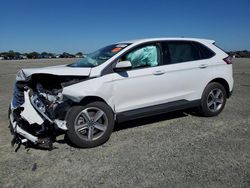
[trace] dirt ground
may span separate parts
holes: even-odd
[[[16,72],[22,67],[39,67],[51,65],[64,64],[74,61],[74,59],[55,59],[51,60],[0,61],[0,187],[127,187],[227,187],[250,187],[250,59],[235,59],[234,66],[234,75],[235,83],[233,96],[227,102],[225,109],[219,116],[210,118],[198,117],[182,111],[151,117],[116,125],[115,129],[109,141],[102,146],[90,149],[80,149],[72,147],[64,142],[63,137],[59,137],[55,145],[57,149],[50,151],[20,148],[16,153],[10,144],[11,138],[8,128],[7,111],[10,100]]]

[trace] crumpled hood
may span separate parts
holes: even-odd
[[[89,76],[90,74],[91,68],[83,67],[85,68],[77,67],[70,67],[66,65],[60,65],[58,66],[52,66],[41,68],[32,68],[22,69],[22,70],[26,77],[28,77],[34,74],[47,74],[63,76]]]

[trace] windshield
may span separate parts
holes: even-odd
[[[113,44],[100,49],[94,52],[89,54],[85,57],[74,63],[67,66],[74,67],[95,67],[103,63],[112,57],[120,51],[128,46],[130,44]]]

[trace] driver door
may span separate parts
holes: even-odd
[[[115,108],[116,113],[133,110],[158,104],[160,103],[164,96],[162,95],[163,89],[161,86],[161,82],[164,72],[161,65],[162,61],[161,54],[162,54],[159,45],[155,43],[141,46],[129,52],[120,58],[122,61],[126,60],[130,61],[132,65],[132,69],[126,71],[113,73],[112,77],[113,93],[113,97]]]

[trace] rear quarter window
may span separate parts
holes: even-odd
[[[215,52],[214,52],[206,46],[198,42],[193,42],[193,43],[200,51],[201,59],[207,59],[212,58],[215,54]]]

